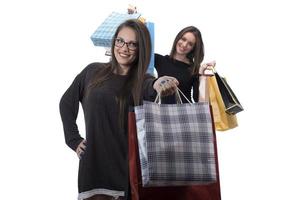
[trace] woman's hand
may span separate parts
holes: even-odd
[[[137,13],[137,9],[136,6],[129,4],[127,10],[128,14],[132,14]]]
[[[204,63],[200,66],[199,73],[200,75],[209,76],[213,76],[214,74],[213,68],[215,67],[216,63],[215,61],[211,61],[213,62]]]
[[[76,150],[77,155],[79,158],[80,159],[82,158],[80,157],[84,154],[86,147],[86,140],[82,140],[80,144],[78,146]]]
[[[156,93],[161,93],[161,96],[166,96],[174,94],[176,90],[179,83],[176,78],[168,76],[164,76],[159,78],[154,82],[153,88],[158,92]]]

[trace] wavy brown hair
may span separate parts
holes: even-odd
[[[177,35],[173,43],[173,45],[170,54],[170,56],[173,60],[176,52],[176,46],[178,41],[182,38],[184,34],[189,32],[193,33],[196,39],[196,42],[194,47],[187,55],[188,60],[189,58],[190,64],[192,67],[193,65],[193,69],[192,73],[194,74],[198,74],[201,63],[203,61],[204,57],[204,46],[201,33],[199,29],[194,26],[188,26],[181,30]]]
[[[127,80],[122,88],[120,93],[117,98],[120,106],[119,113],[120,124],[123,125],[124,114],[129,98],[132,97],[135,106],[140,104],[142,93],[142,87],[145,75],[150,61],[151,53],[151,41],[149,32],[145,24],[140,21],[135,19],[131,19],[124,22],[118,27],[114,35],[112,40],[111,53],[112,53],[110,62],[106,64],[106,67],[102,68],[93,78],[88,90],[92,88],[100,85],[110,78],[113,73],[119,71],[119,64],[114,54],[115,40],[118,34],[122,29],[126,27],[131,28],[135,32],[137,44],[136,58],[131,65],[127,75]]]

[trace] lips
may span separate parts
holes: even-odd
[[[186,52],[186,48],[180,47],[179,46],[179,51],[183,53]]]
[[[127,58],[131,56],[128,54],[122,53],[118,53],[120,57],[125,58]]]

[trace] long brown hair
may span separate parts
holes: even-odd
[[[130,97],[130,93],[135,105],[139,105],[141,100],[142,92],[142,87],[145,75],[150,61],[151,53],[151,41],[149,32],[146,26],[140,21],[135,19],[131,19],[124,22],[118,27],[114,35],[112,40],[111,53],[112,53],[110,62],[93,77],[93,80],[90,85],[89,90],[100,85],[110,78],[113,73],[119,71],[119,65],[114,53],[115,44],[115,40],[120,30],[126,27],[131,28],[135,32],[137,43],[136,58],[131,65],[127,75],[127,80],[120,93],[117,98],[120,106],[119,111],[119,115],[120,125],[123,125],[124,113],[125,109],[128,105],[126,104]]]
[[[170,54],[170,56],[173,60],[176,52],[176,46],[178,41],[182,38],[185,33],[189,32],[193,33],[196,39],[196,42],[194,47],[187,55],[188,60],[189,58],[190,64],[192,67],[193,65],[193,69],[192,73],[194,74],[198,74],[201,62],[203,61],[204,57],[204,46],[201,33],[199,29],[193,26],[188,26],[181,30],[177,35],[173,43],[173,45]]]

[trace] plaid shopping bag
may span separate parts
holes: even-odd
[[[129,174],[130,182],[131,200],[162,200],[160,199],[168,200],[221,200],[220,190],[219,173],[217,150],[215,132],[213,129],[216,163],[216,167],[217,181],[213,183],[208,184],[196,185],[183,186],[151,187],[143,187],[142,183],[140,161],[139,156],[137,134],[136,121],[135,116],[134,109],[130,109],[128,116],[128,140]]]
[[[187,103],[181,104],[159,104],[152,102],[143,101],[143,105],[135,107],[136,120],[138,144],[140,161],[142,178],[142,183],[144,187],[153,186],[177,186],[199,184],[209,184],[217,181],[215,155],[213,127],[212,118],[209,103],[195,103],[191,104]]]

